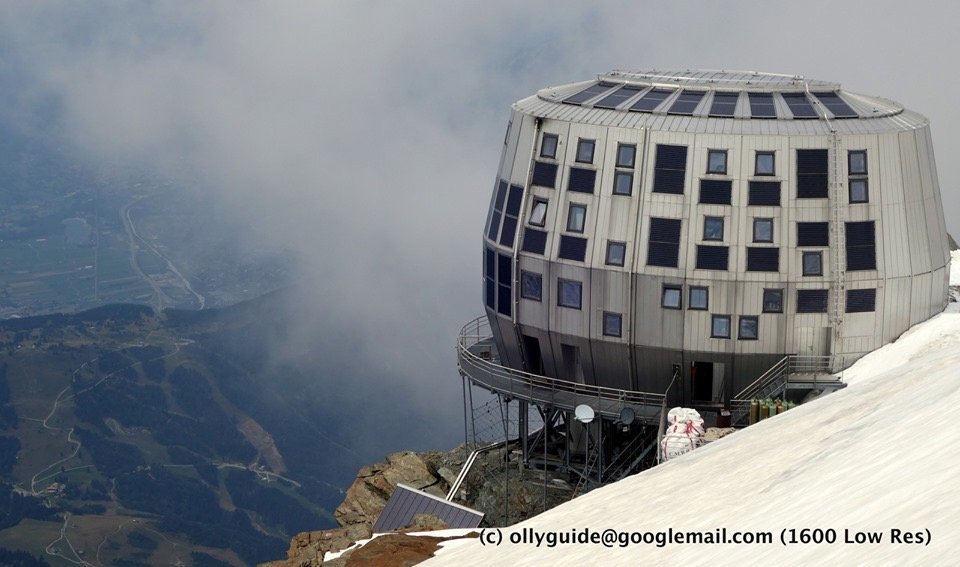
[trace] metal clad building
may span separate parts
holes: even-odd
[[[665,392],[677,366],[683,378],[677,402],[723,404],[786,354],[833,355],[835,370],[891,341],[912,325],[942,310],[947,300],[949,252],[928,120],[890,100],[847,92],[836,84],[783,75],[724,71],[639,72],[612,71],[593,80],[547,88],[514,104],[484,232],[483,262],[484,302],[501,365],[575,383],[646,392]]]

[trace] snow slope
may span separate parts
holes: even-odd
[[[424,565],[590,565],[598,564],[689,565],[754,565],[763,560],[777,561],[777,565],[811,565],[840,560],[852,565],[960,565],[960,441],[953,436],[960,413],[960,314],[953,303],[945,312],[909,330],[898,340],[861,359],[843,374],[849,387],[762,422],[663,465],[592,492],[502,532],[503,544],[482,546],[477,539],[449,543]],[[585,529],[647,532],[678,531],[770,531],[774,544],[669,544],[662,547],[643,544],[609,548],[599,544],[576,544],[551,547],[508,543],[509,533],[562,532]],[[815,528],[835,530],[836,543],[781,545],[781,531],[791,529]],[[930,535],[929,545],[891,542],[893,529]],[[845,536],[856,540],[856,532],[880,532],[880,543],[844,543]],[[960,284],[960,254],[954,253],[953,285]]]

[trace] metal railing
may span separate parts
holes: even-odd
[[[787,355],[731,399],[731,424],[738,424],[749,412],[750,401],[754,399],[772,397],[783,394],[792,375],[801,374],[813,374],[812,384],[817,384],[817,375],[832,372],[836,358],[832,355]]]
[[[534,374],[499,365],[495,346],[487,317],[483,315],[469,322],[461,329],[457,342],[457,354],[460,371],[474,383],[507,396],[571,411],[581,404],[589,404],[596,413],[608,417],[619,417],[622,408],[630,407],[641,417],[652,418],[658,414],[665,397],[661,394],[619,389],[578,383]]]

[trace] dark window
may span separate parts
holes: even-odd
[[[837,118],[857,118],[858,116],[839,96],[836,92],[827,92],[823,93],[813,93],[834,115]]]
[[[740,316],[739,321],[739,325],[738,340],[758,340],[758,316]]]
[[[491,248],[485,248],[484,263],[484,287],[485,303],[488,308],[492,310],[496,310],[496,283],[495,279],[496,275],[496,254]]]
[[[508,188],[506,181],[500,179],[495,195],[493,208],[487,234],[488,239],[496,242],[499,232],[501,224],[502,209],[505,201]]]
[[[876,289],[851,289],[846,292],[846,313],[869,312],[875,312]]]
[[[823,276],[822,256],[822,252],[802,252],[802,272],[803,276]]]
[[[584,232],[586,212],[586,205],[571,203],[569,206],[566,231],[571,232],[581,233]]]
[[[516,185],[511,185],[506,210],[506,214],[515,217],[519,216],[520,209],[523,195],[523,187]]]
[[[541,274],[534,273],[525,271],[521,271],[521,297],[527,299],[533,300],[538,302],[542,301],[542,278]]]
[[[546,232],[530,228],[525,228],[524,233],[522,247],[522,251],[543,255],[545,251],[546,240],[547,236]]]
[[[875,225],[873,220],[864,222],[845,222],[846,250],[846,269],[850,271],[869,270],[876,270],[875,235]]]
[[[757,247],[747,247],[747,271],[772,272],[779,272],[779,248]]]
[[[826,313],[828,304],[828,290],[818,290],[797,290],[797,313]]]
[[[540,157],[555,159],[558,146],[558,135],[554,134],[544,133],[542,137]]]
[[[534,185],[552,188],[555,188],[556,184],[556,179],[558,168],[557,164],[538,161],[534,162],[534,169],[532,179],[532,184]]]
[[[733,117],[739,96],[739,92],[715,92],[709,114],[712,117]]]
[[[608,241],[606,253],[606,265],[624,266],[625,260],[625,251],[626,245],[624,242]]]
[[[622,315],[618,313],[604,312],[603,315],[603,334],[607,336],[622,337]]]
[[[670,309],[681,309],[682,305],[682,289],[680,286],[668,285],[664,285],[662,289],[662,296],[661,301],[662,307]]]
[[[848,173],[851,175],[867,175],[867,159],[865,150],[848,151]]]
[[[595,185],[596,172],[595,170],[576,167],[570,167],[568,183],[568,190],[570,191],[593,194]]]
[[[728,247],[724,246],[717,246],[697,245],[696,269],[728,270]]]
[[[867,155],[865,150],[848,151],[848,172],[849,176],[848,180],[849,198],[849,203],[864,203],[869,202],[869,197],[867,171]]]
[[[707,310],[709,305],[709,292],[707,287],[695,287],[693,286],[689,288],[689,296],[688,309],[697,310]]]
[[[601,94],[618,85],[614,83],[600,82],[599,83],[592,85],[581,91],[564,99],[563,103],[580,104]]]
[[[752,118],[776,118],[777,116],[772,95],[772,93],[748,93]]]
[[[631,86],[623,86],[623,87],[613,92],[593,105],[598,108],[612,109],[618,106],[628,99],[632,97],[644,89]]]
[[[496,253],[490,248],[485,248],[484,274],[486,277],[495,278],[496,262]]]
[[[779,181],[750,181],[748,184],[749,193],[748,198],[748,205],[763,206],[779,206],[781,190]]]
[[[576,161],[582,163],[593,163],[595,143],[595,141],[590,139],[579,139],[577,148]]]
[[[632,194],[633,174],[632,172],[617,171],[614,176],[614,181],[613,194],[618,195],[624,195],[628,196]]]
[[[585,259],[585,254],[588,242],[586,238],[575,237],[561,234],[558,254],[558,258],[583,262]]]
[[[728,180],[720,180],[700,179],[700,197],[699,202],[702,204],[718,204],[729,205],[731,202],[732,182]]]
[[[498,290],[498,312],[506,316],[511,316],[513,299],[512,294],[512,260],[510,256],[498,254],[498,272],[497,276]]]
[[[801,119],[818,118],[819,116],[809,101],[804,93],[780,93],[790,109],[795,119]]]
[[[868,179],[849,179],[849,199],[850,203],[864,203],[869,202]]]
[[[505,216],[503,219],[503,226],[500,240],[500,244],[503,246],[512,248],[513,247],[516,234],[517,222],[517,217]]]
[[[635,166],[636,146],[631,144],[618,144],[616,163],[616,167],[627,167],[631,168]]]
[[[691,115],[699,104],[706,91],[691,91],[683,90],[667,112],[671,114]]]
[[[828,149],[797,149],[797,176],[798,198],[828,198]]]
[[[548,201],[540,198],[535,198],[532,205],[529,221],[531,225],[542,227],[544,226],[548,207]]]
[[[558,306],[576,309],[581,309],[582,301],[582,283],[578,281],[568,280],[560,278],[558,281]]]
[[[497,259],[498,263],[497,270],[497,281],[499,285],[511,285],[512,279],[512,259],[510,256],[503,254],[497,254]]]
[[[708,150],[707,174],[727,174],[727,150]]]
[[[753,218],[753,242],[762,243],[773,243],[773,218]]]
[[[827,222],[797,222],[797,247],[818,246],[829,246],[829,231]]]
[[[762,310],[766,313],[783,313],[783,289],[764,289],[762,299]]]
[[[681,222],[681,219],[669,219],[650,217],[650,235],[648,251],[647,265],[653,266],[678,267],[678,262]]]
[[[724,233],[724,221],[723,217],[718,217],[706,216],[704,219],[704,225],[703,240],[708,241],[722,241]]]
[[[665,145],[657,144],[653,192],[677,194],[683,194],[687,150],[686,146]]]
[[[759,151],[755,155],[755,176],[775,176],[775,152]]]
[[[509,286],[498,285],[498,312],[508,317],[512,316],[512,292]]]
[[[712,315],[711,336],[713,338],[730,338],[730,316],[726,315]]]
[[[649,91],[640,99],[633,104],[628,110],[634,111],[647,112],[651,111],[661,104],[668,96],[674,92],[673,90],[661,89],[654,88]]]

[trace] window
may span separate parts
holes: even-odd
[[[750,92],[748,94],[750,105],[752,118],[776,118],[777,115],[772,93],[766,93]]]
[[[738,340],[758,340],[758,316],[740,316],[739,321],[739,325]]]
[[[540,156],[544,158],[555,159],[558,146],[558,136],[555,134],[544,133],[542,137]]]
[[[779,248],[771,247],[747,247],[747,271],[762,272],[779,272]]]
[[[731,205],[732,182],[728,180],[700,179],[700,195],[699,202],[702,204],[716,204]]]
[[[708,150],[707,174],[721,174],[725,175],[727,172],[727,150]]]
[[[603,315],[603,333],[605,336],[622,337],[622,315],[618,313],[604,312]]]
[[[875,224],[873,220],[864,222],[845,222],[846,248],[846,269],[850,271],[869,270],[876,270],[875,231]]]
[[[578,142],[576,161],[582,163],[593,163],[595,143],[595,140],[585,139],[579,139]]]
[[[865,179],[849,179],[849,199],[850,203],[865,203],[869,202],[868,181]]]
[[[584,238],[566,235],[561,235],[559,244],[558,257],[562,259],[572,260],[582,262],[585,260],[585,255],[588,241]]]
[[[713,338],[730,338],[730,316],[726,315],[712,315],[711,336]]]
[[[704,218],[704,227],[703,240],[710,241],[723,241],[724,225],[724,221],[723,217],[714,217],[708,216]]]
[[[723,270],[728,270],[728,263],[729,249],[725,246],[717,246],[699,245],[696,248],[697,253],[696,262],[696,269]]]
[[[576,309],[581,309],[582,299],[582,283],[578,281],[561,279],[558,279],[558,306]]]
[[[829,246],[829,226],[827,222],[797,222],[797,246],[801,247],[814,246]]]
[[[547,232],[527,227],[524,230],[522,250],[526,252],[530,252],[543,255],[545,251]]]
[[[500,238],[500,244],[511,249],[514,245],[523,194],[523,187],[516,185],[511,185],[507,200]]]
[[[505,316],[510,317],[512,313],[513,297],[512,283],[513,279],[513,274],[512,270],[513,266],[512,257],[502,254],[497,254],[497,311]]]
[[[769,181],[748,181],[748,205],[755,206],[780,206],[780,181],[773,182]]]
[[[558,164],[538,161],[535,161],[533,174],[531,184],[544,187],[555,188],[556,184],[556,179],[558,168]]]
[[[762,299],[762,310],[766,313],[783,313],[783,289],[764,289]]]
[[[616,163],[616,167],[622,167],[633,168],[635,164],[636,146],[631,144],[618,144]]]
[[[570,232],[583,233],[584,231],[586,212],[586,205],[576,204],[571,203],[569,206],[566,230]]]
[[[755,155],[755,176],[775,176],[775,152],[759,151]]]
[[[614,181],[613,194],[618,195],[624,195],[628,196],[632,194],[633,174],[632,172],[616,171],[614,177]]]
[[[537,197],[533,202],[530,217],[529,224],[535,226],[544,227],[546,215],[547,213],[548,201]]]
[[[707,287],[699,287],[691,286],[689,289],[689,296],[688,309],[695,310],[707,310],[709,303],[709,293]]]
[[[676,194],[683,194],[687,150],[687,146],[663,145],[658,143],[656,153],[653,192]]]
[[[542,300],[542,275],[533,272],[521,271],[521,297],[539,302]]]
[[[846,313],[871,312],[875,311],[876,289],[873,288],[869,289],[851,289],[846,291]]]
[[[811,290],[797,290],[797,313],[826,313],[828,304],[828,290],[824,289],[823,290],[815,289]]]
[[[860,150],[858,151],[850,151],[848,154],[848,170],[850,175],[866,175],[867,171],[866,150]]]
[[[624,266],[625,262],[625,251],[626,245],[624,242],[608,241],[606,253],[606,265]]]
[[[865,150],[858,150],[848,152],[848,171],[849,177],[848,181],[849,199],[849,203],[864,203],[869,202],[869,198],[867,172],[867,156]]]
[[[681,309],[682,303],[682,289],[680,286],[670,285],[664,285],[662,289],[662,298],[661,303],[663,308],[674,309]]]
[[[651,266],[678,267],[679,246],[681,227],[681,220],[650,217],[650,234],[648,252],[647,265]]]
[[[496,254],[491,248],[485,248],[484,261],[484,287],[485,303],[488,308],[492,310],[496,310],[496,283],[495,279],[496,275]]]
[[[823,276],[822,265],[822,252],[802,252],[802,270],[803,276]]]
[[[797,198],[828,198],[828,149],[797,149]]]
[[[773,243],[773,218],[754,218],[753,223],[753,241],[759,243]]]
[[[596,170],[577,167],[569,167],[568,190],[575,192],[588,193],[592,194],[594,191],[596,175]]]

